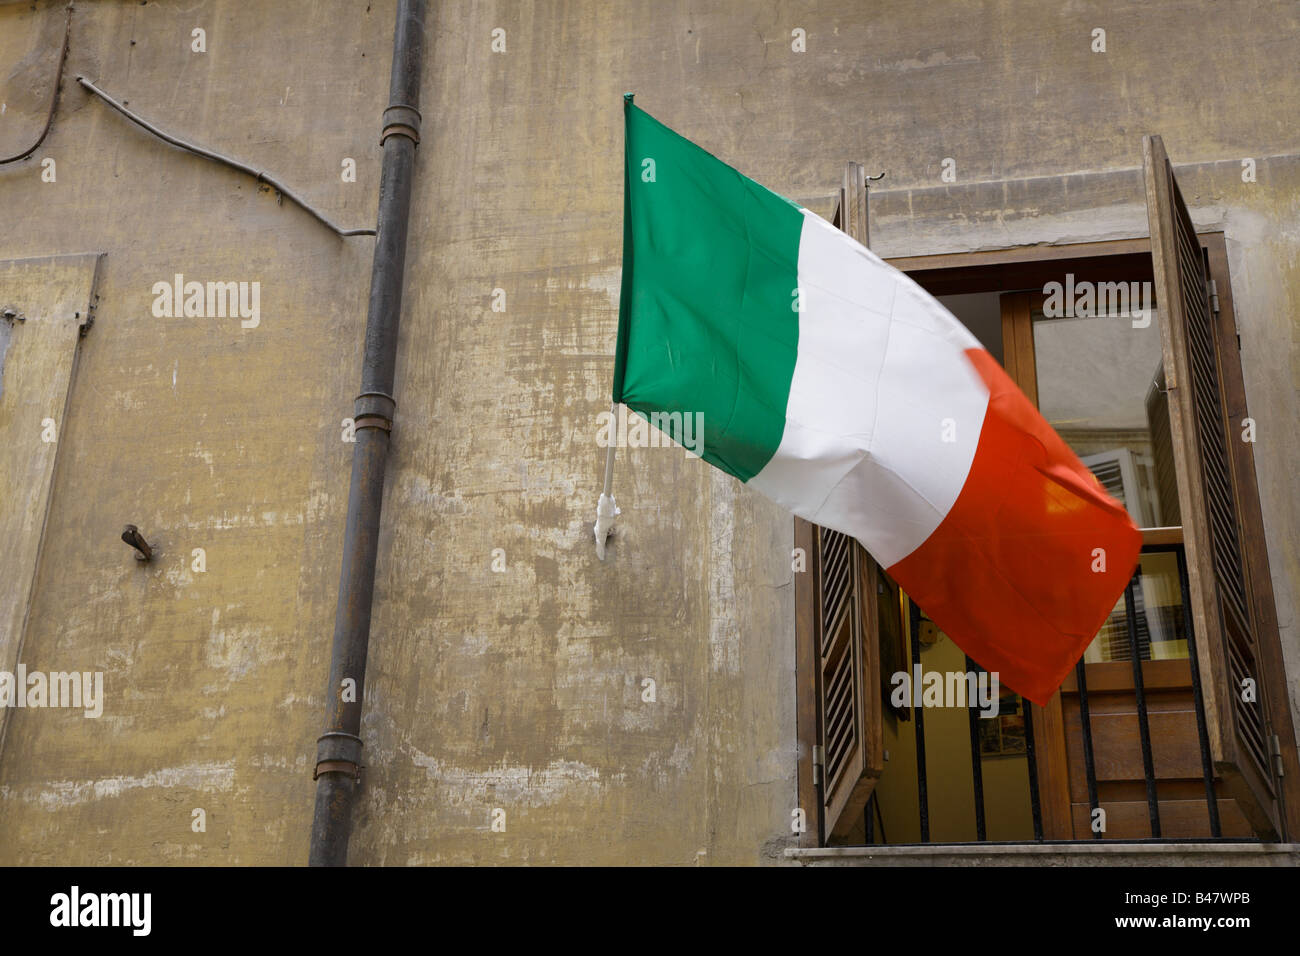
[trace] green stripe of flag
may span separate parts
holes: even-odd
[[[798,341],[798,313],[793,309],[798,281],[798,250],[803,217],[799,207],[747,178],[636,107],[625,95],[625,189],[623,270],[613,398],[646,418],[655,412],[703,413],[703,459],[746,482],[760,471],[781,442]],[[679,416],[673,417],[672,431],[680,431]]]

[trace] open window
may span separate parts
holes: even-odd
[[[796,544],[808,554],[808,573],[796,575],[800,804],[810,815],[804,845],[938,840],[1283,838],[1297,834],[1296,758],[1250,442],[1241,440],[1246,412],[1224,236],[1195,234],[1158,137],[1146,142],[1148,207],[1153,237],[1051,248],[892,260],[965,322],[1144,531],[1143,555],[1130,587],[1070,678],[1045,708],[1008,698],[996,727],[967,714],[900,713],[889,706],[889,676],[918,660],[961,666],[962,658],[855,543],[796,520]],[[1074,283],[1138,290],[1150,301],[1118,302],[1066,322],[1045,307],[1045,289],[1069,276]],[[851,232],[865,215],[851,167],[836,212]],[[1024,807],[997,820],[998,808],[1017,801]],[[1097,808],[1105,809],[1106,830],[1095,829]]]

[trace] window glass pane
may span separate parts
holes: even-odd
[[[1040,411],[1110,493],[1124,504],[1137,524],[1145,528],[1181,525],[1171,440],[1158,316],[1149,295],[1102,296],[1099,291],[1105,284],[1084,284],[1093,294],[1088,301],[1062,296],[1062,301],[1047,300],[1032,312]],[[1176,553],[1169,551],[1143,553],[1138,571],[1139,585],[1134,592],[1135,622],[1139,656],[1143,661],[1187,657]],[[1132,649],[1123,595],[1085,654],[1085,662],[1131,661]]]
[[[1000,364],[1004,362],[1001,319],[1000,292],[985,292],[980,293],[937,296],[937,300],[961,322],[993,356]]]
[[[3,390],[5,358],[7,354],[12,333],[12,329],[9,320],[0,318],[0,397],[3,397]]]
[[[1139,567],[1139,587],[1134,590],[1135,623],[1140,660],[1187,658],[1184,611],[1181,595],[1176,553],[1170,551],[1143,553]],[[1126,621],[1125,602],[1122,594],[1109,618],[1085,653],[1084,660],[1089,663],[1132,660],[1132,645]]]
[[[1139,527],[1178,526],[1180,521],[1163,372],[1159,325],[1153,307],[1145,311],[1103,306],[1098,314],[1053,316],[1064,310],[1052,307],[1048,299],[1048,315],[1040,308],[1032,312],[1040,412],[1114,497],[1123,502]]]

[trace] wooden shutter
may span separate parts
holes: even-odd
[[[862,820],[864,807],[883,769],[882,680],[880,669],[881,594],[895,594],[881,569],[855,539],[796,518],[795,541],[807,557],[807,572],[796,575],[797,709],[801,754],[799,780],[801,806],[812,812],[804,845],[842,842]],[[846,169],[834,223],[865,244],[867,237],[866,182],[862,165],[850,162]]]
[[[1193,624],[1212,755],[1216,769],[1261,839],[1274,839],[1280,834],[1279,789],[1272,758],[1273,740],[1267,701],[1268,683],[1261,671],[1260,642],[1241,538],[1238,493],[1233,471],[1235,428],[1225,415],[1222,362],[1240,362],[1237,353],[1225,354],[1216,335],[1204,255],[1159,136],[1144,137],[1145,185],[1158,309],[1161,325],[1171,441],[1185,544]],[[1257,700],[1243,700],[1243,685],[1248,679],[1255,684]]]
[[[57,467],[75,448],[67,448],[66,424],[76,379],[82,339],[91,325],[104,253],[91,253],[0,261],[0,307],[12,314],[0,320],[7,330],[7,348],[0,359],[0,479],[3,489],[0,509],[0,617],[0,670],[13,674],[24,657],[24,648],[41,581],[40,573],[59,575],[63,570],[50,564],[44,553],[46,530],[52,510]],[[53,654],[48,644],[37,649],[26,646],[28,666]],[[11,707],[0,707],[0,750],[4,744]],[[97,557],[110,555],[120,560],[120,547],[100,542]],[[51,424],[58,441],[46,442],[42,435]],[[18,694],[26,694],[27,687],[18,685]]]

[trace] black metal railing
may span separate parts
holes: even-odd
[[[1142,566],[1140,562],[1124,592],[1123,628],[1128,641],[1115,640],[1112,649],[1126,645],[1132,668],[1133,692],[1141,754],[1150,839],[1167,841],[1162,835],[1159,792],[1154,756],[1143,660],[1153,660],[1153,636],[1143,595]],[[1193,632],[1187,569],[1183,546],[1178,543],[1146,544],[1142,550],[1143,557],[1171,552],[1176,560],[1179,606],[1175,609],[1160,608],[1180,640],[1186,645],[1210,835],[1211,840],[1222,837],[1196,644]],[[1106,836],[1093,822],[1101,806],[1086,665],[1082,658],[1075,667],[1080,746],[1089,807],[1089,824],[1093,840]],[[968,694],[967,704],[975,834],[977,842],[987,842],[984,772],[978,695]],[[931,829],[924,706],[912,707],[917,769],[917,805],[921,843],[931,843]],[[1031,707],[1022,702],[1026,764],[1034,841],[1045,841],[1038,775],[1039,762]],[[887,842],[878,796],[873,793],[864,810],[864,827],[867,844]],[[923,610],[909,599],[909,638],[912,673],[918,674],[921,662],[920,634]],[[967,673],[978,676],[984,671],[967,656]]]
[[[1189,587],[1184,549],[1179,544],[1145,546],[1142,554],[1175,553],[1181,608],[1182,634],[1187,650],[1208,818],[1212,838],[1220,838],[1222,834],[1214,783],[1214,776],[1195,640],[1192,628]],[[1138,612],[1135,596],[1141,585],[1141,568],[1140,564],[1125,590],[1125,618],[1130,650],[1151,838],[1161,839],[1161,829],[1157,783],[1153,760],[1139,636],[1139,630],[1146,630],[1150,649],[1149,632],[1144,619],[1145,611]],[[1099,808],[1098,791],[1086,678],[1086,666],[1081,659],[1076,666],[1076,671],[1085,767],[1091,816]],[[1103,839],[1102,831],[1093,827],[1093,838]]]

